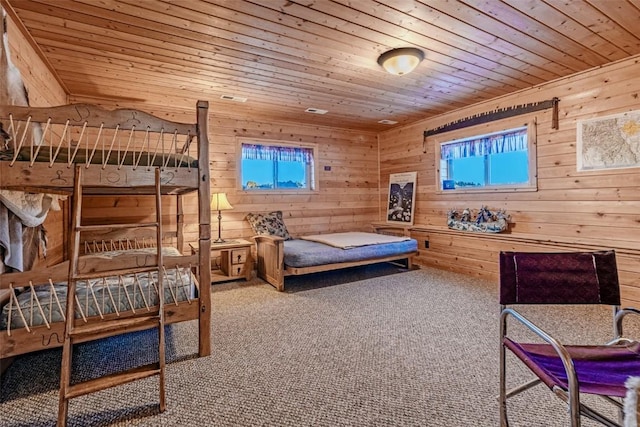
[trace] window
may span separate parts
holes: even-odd
[[[316,146],[308,144],[295,144],[276,142],[241,141],[240,148],[240,180],[243,191],[276,191],[281,192],[294,191],[298,192],[315,191],[317,187],[315,172]]]
[[[530,134],[528,126],[524,126],[483,135],[440,143],[439,158],[439,190],[444,192],[453,191],[498,191],[535,190],[536,186],[534,137]]]

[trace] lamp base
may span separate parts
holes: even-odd
[[[218,210],[218,238],[211,243],[216,244],[226,243],[225,242],[225,240],[221,238],[221,212],[222,211]]]

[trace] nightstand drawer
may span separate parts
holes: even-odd
[[[226,275],[230,277],[242,276],[246,274],[246,264],[231,264],[222,262],[221,267],[221,271]]]
[[[244,276],[246,275],[245,264],[233,264],[230,269],[229,273],[227,274],[231,277]]]
[[[226,251],[221,251],[221,266],[227,266],[243,265],[247,262],[248,250],[244,248],[239,249],[233,249]]]
[[[231,263],[234,264],[243,264],[246,262],[247,258],[247,250],[245,249],[239,249],[230,251],[231,253]]]

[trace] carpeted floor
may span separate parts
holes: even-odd
[[[286,279],[288,291],[281,294],[259,280],[213,285],[212,356],[197,359],[197,327],[193,321],[168,327],[167,411],[158,414],[157,377],[71,400],[69,425],[194,426],[498,426],[498,321],[497,284],[438,270],[424,269],[405,272],[395,267],[381,265]],[[19,357],[3,376],[0,392],[0,426],[54,426],[57,412],[60,351],[53,350]],[[153,358],[154,335],[148,331],[86,344],[77,349],[74,364],[79,379],[101,374],[105,366],[126,366],[144,363]],[[526,309],[526,313],[541,320],[548,331],[561,330],[560,338],[568,342],[606,342],[611,332],[609,309],[578,307],[570,310],[578,319],[571,319],[556,309]],[[513,426],[567,426],[567,418],[563,404],[541,385],[510,401]],[[528,377],[525,370],[510,363],[510,372],[520,379]],[[596,425],[585,419],[583,426]]]

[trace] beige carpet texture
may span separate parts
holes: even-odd
[[[69,425],[74,426],[416,426],[499,426],[498,389],[499,316],[498,283],[429,268],[407,271],[386,264],[290,278],[283,294],[259,280],[212,285],[212,356],[197,359],[197,325],[191,321],[167,327],[167,411],[158,413],[157,376],[71,400],[69,408]],[[12,427],[56,425],[61,350],[51,350],[20,356],[4,374],[0,386],[0,426]],[[145,331],[76,346],[74,362],[74,379],[86,379],[112,370],[147,363],[156,357],[154,331]],[[565,342],[601,344],[611,339],[612,329],[609,307],[524,307],[522,311]],[[509,401],[511,426],[568,426],[567,407],[542,384]],[[510,356],[508,363],[512,386],[531,375]],[[583,427],[597,425],[583,418]]]

